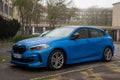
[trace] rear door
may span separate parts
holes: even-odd
[[[104,37],[105,33],[101,30],[94,28],[89,28],[89,32],[90,36],[89,41],[89,48],[90,48],[92,52],[92,56],[95,57],[100,56],[101,55],[104,48],[105,41]]]

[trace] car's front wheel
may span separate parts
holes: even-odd
[[[103,56],[103,60],[108,62],[109,60],[110,62],[113,56],[112,49],[109,47],[107,47],[104,51]]]
[[[61,50],[54,50],[50,55],[48,61],[48,67],[52,70],[56,70],[62,68],[65,62],[65,56],[63,51]]]

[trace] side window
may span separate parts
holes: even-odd
[[[92,37],[99,37],[104,36],[104,32],[100,30],[96,29],[91,29],[93,28],[89,29],[90,31],[91,38]]]
[[[84,28],[79,29],[77,32],[74,33],[79,35],[79,38],[82,38],[80,39],[84,38],[88,38],[89,37],[88,33],[88,29]]]
[[[99,37],[106,35],[105,34],[103,31],[99,30],[98,29],[98,33]]]

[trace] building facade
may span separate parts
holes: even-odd
[[[103,8],[96,8],[92,7],[94,8],[82,9],[80,9],[79,12],[78,11],[80,25],[86,25],[99,26],[112,26],[112,8],[105,8],[107,9]]]
[[[118,3],[113,4],[113,19],[112,26],[116,27],[120,27],[120,2]]]
[[[8,19],[12,19],[13,18],[13,14],[12,1],[10,0],[0,0],[0,14],[3,18]]]
[[[113,14],[112,25],[114,29],[114,33],[117,35],[115,35],[116,37],[116,41],[120,41],[120,2],[116,3],[114,3],[113,6]]]

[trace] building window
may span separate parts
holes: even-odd
[[[0,12],[3,12],[3,4],[2,0],[0,0]]]
[[[5,4],[5,12],[8,16],[8,6],[9,5]]]
[[[9,14],[12,18],[13,16],[13,10],[10,6],[9,8]]]

